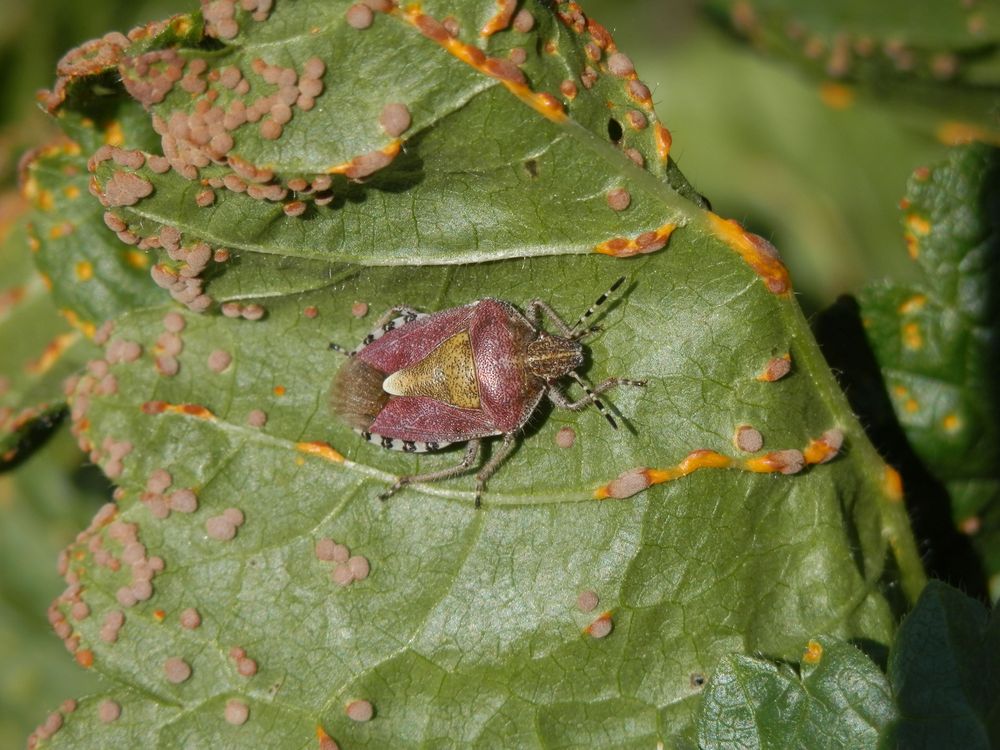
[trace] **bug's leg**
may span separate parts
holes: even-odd
[[[398,317],[402,317],[404,324],[425,316],[427,313],[421,313],[406,305],[399,305],[391,308],[378,318],[369,334],[364,338],[359,346],[352,350],[348,350],[333,342],[329,343],[329,349],[351,357],[355,356],[359,351],[388,331],[395,327],[391,322]]]
[[[476,483],[475,506],[478,509],[481,505],[482,495],[486,482],[499,466],[513,450],[515,446],[515,437],[514,433],[505,433],[502,444],[485,464],[481,468],[476,476],[477,484]]]
[[[392,307],[380,316],[374,324],[373,329],[380,329],[387,323],[394,318],[402,316],[415,318],[424,316],[425,314],[421,313],[409,306],[405,305],[398,305]]]
[[[532,326],[537,329],[541,327],[541,318],[543,313],[562,336],[570,339],[573,335],[573,330],[558,314],[549,304],[540,299],[534,299],[529,302],[527,306],[527,317]]]
[[[584,324],[610,297],[624,282],[626,277],[622,276],[587,309],[580,317],[573,326],[569,326],[548,303],[540,299],[531,300],[527,307],[527,317],[529,321],[535,328],[539,328],[543,313],[562,336],[572,339],[579,339],[603,329],[599,326],[593,326],[580,330],[580,326]]]
[[[595,387],[591,387],[584,379],[574,372],[569,372],[570,376],[576,380],[586,392],[586,396],[576,401],[572,401],[554,387],[550,387],[547,392],[549,399],[557,407],[569,410],[579,411],[593,404],[608,421],[614,429],[617,429],[617,424],[597,395],[620,385],[642,387],[646,386],[646,381],[621,378],[609,378],[603,381]]]
[[[569,337],[574,338],[581,338],[590,333],[601,329],[596,326],[580,331],[579,328],[597,311],[624,282],[627,277],[623,276],[617,279],[608,290],[598,297],[596,301],[585,311],[571,328]]]
[[[379,495],[379,499],[386,500],[405,486],[414,483],[432,482],[458,475],[469,471],[478,453],[480,442],[477,438],[469,442],[461,462],[457,465],[449,468],[422,474],[399,477],[393,485]]]

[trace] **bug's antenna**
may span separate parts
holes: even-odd
[[[594,405],[598,410],[607,420],[613,429],[617,430],[618,426],[616,422],[586,381],[578,374],[574,371],[570,371],[569,374],[584,390]],[[624,278],[616,282],[616,287]]]
[[[608,290],[598,297],[598,299],[585,311],[571,328],[572,338],[578,339],[601,329],[598,327],[585,328],[578,332],[577,329],[589,318],[609,299],[610,295],[618,289],[626,279],[626,276],[621,276],[614,282]],[[595,404],[600,403],[595,400]]]

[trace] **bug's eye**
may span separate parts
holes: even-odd
[[[615,118],[609,119],[607,128],[609,137],[611,141],[617,144],[621,141],[623,134],[622,126]]]

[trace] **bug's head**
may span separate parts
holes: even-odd
[[[527,345],[525,362],[529,372],[547,382],[551,382],[570,373],[582,365],[583,361],[583,347],[579,341],[542,332],[539,336]]]

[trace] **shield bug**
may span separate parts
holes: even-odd
[[[623,276],[569,327],[550,305],[539,299],[530,301],[524,314],[508,301],[486,298],[429,315],[405,306],[396,306],[383,315],[358,348],[349,352],[332,343],[329,347],[350,357],[336,374],[329,397],[332,411],[369,441],[388,449],[414,453],[434,451],[456,442],[469,443],[460,464],[436,471],[399,477],[380,497],[384,500],[409,483],[435,481],[471,471],[483,438],[502,435],[502,444],[476,473],[476,507],[480,506],[485,483],[514,448],[515,439],[545,396],[558,408],[580,410],[593,404],[615,429],[617,425],[597,395],[619,385],[644,386],[646,381],[612,377],[592,388],[576,371],[584,361],[582,338],[601,329],[582,326],[625,280]],[[587,395],[571,401],[559,388],[556,382],[567,376],[578,382]],[[557,333],[543,329],[543,316]]]

